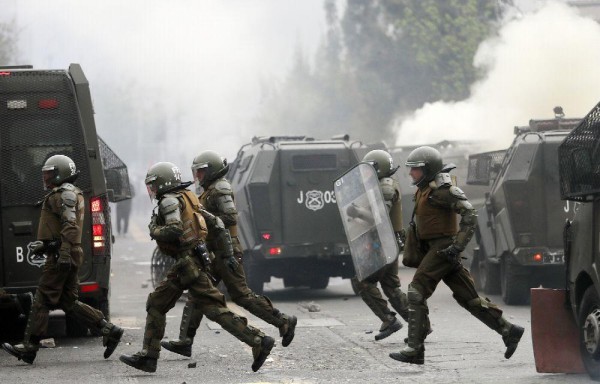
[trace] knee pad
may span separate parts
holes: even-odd
[[[407,292],[407,296],[409,304],[416,304],[418,305],[426,303],[423,295],[420,291],[417,286],[411,283],[412,284],[409,284]]]

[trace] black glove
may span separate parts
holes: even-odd
[[[31,249],[33,254],[36,255],[43,255],[46,250],[46,245],[41,241],[37,241],[31,244],[33,245]]]
[[[231,272],[235,272],[238,268],[239,267],[239,263],[235,255],[231,255],[231,256],[227,258],[227,265]]]
[[[452,244],[446,248],[439,251],[438,250],[438,254],[444,257],[446,257],[449,262],[453,264],[460,264],[461,262],[460,253],[462,252],[453,244]]]
[[[65,249],[60,249],[59,252],[59,256],[57,260],[57,267],[59,271],[64,272],[68,272],[71,268],[72,263],[71,261],[72,259],[69,251]]]

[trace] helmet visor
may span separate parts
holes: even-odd
[[[427,164],[423,161],[411,161],[407,160],[405,163],[405,166],[408,167],[414,168],[415,167],[423,167]]]
[[[198,164],[194,164],[192,167],[192,171],[194,179],[196,189],[199,189],[203,183],[205,179],[208,172],[208,164],[206,163],[202,163]]]
[[[157,192],[157,188],[155,187],[153,183],[149,183],[151,184],[146,184],[147,189],[150,200],[153,201],[156,199]]]
[[[156,199],[157,193],[157,188],[154,183],[157,179],[156,175],[147,175],[145,182],[150,200],[151,200],[151,202]]]
[[[53,168],[49,168],[51,169],[44,169],[42,170],[42,174],[43,184],[45,189],[51,189],[55,186],[53,182],[55,178],[56,174],[56,170]]]

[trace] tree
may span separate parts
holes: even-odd
[[[301,49],[297,50],[294,65],[281,86],[271,86],[262,111],[255,122],[259,131],[269,134],[309,134],[322,138],[341,133],[349,133],[353,138],[368,142],[383,140],[394,140],[391,124],[394,118],[422,106],[426,102],[441,100],[459,100],[468,96],[469,88],[479,75],[473,65],[473,58],[479,43],[494,32],[499,9],[497,0],[377,0],[373,1],[347,0],[343,16],[339,19],[335,0],[326,0],[324,4],[328,28],[312,68]]]
[[[479,77],[473,65],[473,58],[479,44],[494,31],[494,22],[498,16],[498,1],[482,0],[449,0],[441,2],[436,0],[391,0],[382,2],[385,11],[384,16],[392,27],[394,38],[406,46],[415,71],[421,102],[439,100],[459,100],[468,96],[469,86]]]
[[[7,23],[0,23],[0,65],[8,65],[12,63],[16,60],[17,48],[17,30],[15,26],[15,22],[14,21]]]

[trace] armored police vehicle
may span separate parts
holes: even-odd
[[[479,288],[490,294],[501,292],[504,302],[508,304],[524,304],[529,302],[529,289],[541,285],[548,287],[561,287],[564,279],[564,265],[562,241],[562,229],[565,219],[573,215],[572,205],[560,203],[557,147],[581,119],[566,119],[558,106],[555,110],[556,118],[547,120],[530,120],[529,126],[515,127],[515,138],[508,150],[482,153],[469,157],[468,185],[491,185],[490,192],[486,194],[485,204],[478,210],[478,224],[476,232],[476,244],[471,265],[471,271]]]
[[[561,198],[565,200],[565,207],[576,206],[574,219],[566,224],[564,232],[564,247],[565,253],[567,302],[577,327],[574,338],[578,338],[578,344],[584,367],[594,380],[600,380],[600,273],[597,268],[600,261],[599,239],[600,227],[600,102],[565,139],[558,148],[558,157],[560,172],[560,188]],[[556,318],[564,309],[564,302],[558,302],[554,308],[544,307],[546,314]]]
[[[368,145],[352,140],[346,135],[332,140],[318,140],[303,136],[292,136],[254,137],[251,142],[241,147],[227,175],[233,186],[238,214],[238,235],[245,250],[244,264],[249,286],[256,292],[263,292],[263,283],[270,281],[271,277],[283,278],[285,287],[307,286],[314,289],[327,288],[330,277],[352,278],[355,274],[350,252],[333,191],[333,181],[362,159],[370,149],[385,149],[384,144]]]
[[[109,202],[130,197],[127,169],[123,163],[97,135],[88,81],[79,64],[71,64],[68,70],[33,70],[31,66],[15,67],[0,67],[0,286],[9,294],[35,292],[45,258],[32,254],[31,247],[36,238],[41,207],[39,203],[48,191],[44,190],[41,168],[47,158],[56,154],[66,155],[73,159],[80,174],[74,183],[84,192],[86,213],[83,226],[82,245],[85,257],[79,272],[80,286],[80,300],[100,309],[108,318],[109,312],[109,288],[112,241]],[[79,335],[87,333],[86,329],[67,318],[67,332],[71,335]]]

